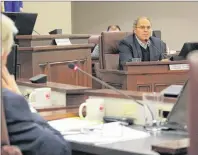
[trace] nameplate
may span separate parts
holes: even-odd
[[[171,64],[173,65],[169,65],[170,70],[189,70],[190,66],[189,68],[189,64]]]
[[[67,45],[71,45],[71,43],[69,39],[67,38],[63,39],[55,39],[56,45],[59,46]]]

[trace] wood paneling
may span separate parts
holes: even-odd
[[[139,73],[134,74],[130,73],[127,74],[127,90],[131,90],[144,91],[146,86],[147,88],[145,89],[149,92],[158,92],[171,85],[172,84],[176,84],[181,83],[179,84],[184,84],[188,77],[188,76],[187,72],[175,71],[173,72],[161,73],[155,74],[157,73],[146,73],[148,74],[141,73],[143,74]],[[140,89],[139,85],[140,86],[144,86],[144,89]]]
[[[90,35],[86,34],[66,34],[62,35],[58,34],[53,34],[55,35],[17,35],[16,37],[16,41],[19,45],[21,47],[28,47],[41,46],[45,46],[52,45],[55,38],[56,39],[62,39],[69,38],[72,44],[75,44],[88,43],[88,38],[89,40]]]
[[[173,84],[184,84],[185,82],[188,78],[188,71],[190,70],[170,70],[170,65],[177,64],[188,64],[188,62],[186,61],[171,61],[167,62],[146,62],[132,63],[128,63],[124,66],[124,70],[123,71],[113,70],[109,70],[99,69],[98,71],[101,79],[110,84],[115,86],[120,84],[121,88],[121,89],[128,90],[136,91],[153,92],[159,92],[165,88]]]
[[[34,47],[19,47],[18,52],[18,64],[19,68],[18,73],[19,78],[23,78],[27,79],[32,77],[33,76],[43,73],[48,75],[48,81],[51,82],[63,83],[68,84],[84,86],[88,87],[92,87],[92,80],[82,73],[76,72],[68,68],[67,65],[68,63],[72,62],[76,64],[82,69],[91,74],[91,54],[90,50],[92,46],[93,45],[87,44],[82,44],[84,45],[80,45],[56,46]]]
[[[84,91],[87,90],[91,90],[91,88],[87,87],[78,86],[74,85],[65,84],[50,82],[38,84],[32,83],[30,81],[23,79],[17,79],[17,84],[20,86],[24,86],[32,88],[37,88],[48,87],[52,89],[52,91],[55,91],[65,93],[66,101],[67,108],[71,108],[70,109],[74,107],[74,108],[77,107],[86,100],[86,96],[84,96]],[[52,109],[56,110],[60,110],[63,108],[61,107],[51,107],[50,111],[52,111]],[[48,111],[46,110],[50,108],[45,108],[45,111]]]

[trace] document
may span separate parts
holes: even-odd
[[[96,122],[90,121],[84,119],[76,118],[67,118],[63,119],[50,121],[48,123],[57,130],[60,131],[66,140],[76,142],[83,143],[87,143],[95,145],[98,145],[112,143],[129,140],[131,140],[143,138],[150,136],[150,134],[146,132],[133,129],[129,127],[123,125],[122,126],[120,122],[106,123],[104,124],[100,122]]]
[[[66,118],[58,120],[48,121],[49,125],[50,125],[57,130],[63,134],[63,135],[68,133],[72,134],[76,133],[76,134],[81,132],[81,129],[93,126],[93,125],[97,125],[103,123],[101,122],[90,121],[83,119],[78,118],[80,117],[75,117],[71,118]]]
[[[71,43],[69,39],[70,38],[62,38],[64,39],[60,38],[62,39],[58,38],[60,39],[55,39],[55,41],[57,45],[58,46],[67,45],[71,45]]]
[[[89,130],[89,132],[82,133],[76,134],[68,134],[64,135],[64,138],[69,141],[83,143],[87,143],[95,145],[98,145],[112,143],[129,140],[139,139],[142,138],[149,137],[150,135],[149,133],[133,129],[130,128],[122,125],[118,122],[112,122],[114,123],[109,123],[95,126],[95,130],[92,125],[92,130]]]

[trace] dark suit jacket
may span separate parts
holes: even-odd
[[[122,70],[122,66],[127,62],[129,62],[133,59],[131,58],[141,58],[142,60],[142,54],[141,50],[140,45],[137,40],[134,34],[128,36],[119,42],[118,50],[119,52],[119,65]],[[150,53],[150,61],[157,61],[165,58],[166,46],[166,44],[158,38],[154,37],[150,37],[150,43],[149,47]]]
[[[70,155],[71,153],[71,149],[68,142],[64,139],[60,133],[54,129],[41,117],[36,113],[31,113],[29,106],[27,102],[24,97],[16,94],[6,89],[3,89],[3,102],[5,111],[5,115],[8,129],[8,132],[10,140],[11,145],[14,145],[20,148],[23,154],[24,155]]]

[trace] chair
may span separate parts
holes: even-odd
[[[15,146],[11,146],[9,141],[9,137],[8,134],[6,120],[5,118],[4,107],[2,103],[1,110],[1,155],[22,155],[22,154],[20,150],[20,149]]]
[[[88,39],[88,43],[91,44],[95,44],[95,45],[99,44],[100,35],[93,35]],[[91,53],[95,47],[95,46],[91,49]]]
[[[8,134],[6,120],[5,118],[4,107],[2,103],[1,110],[1,144],[5,145],[9,145],[10,144]]]
[[[99,44],[100,47],[100,35],[93,35],[88,39],[88,43],[95,44],[95,45],[91,50],[92,53],[94,49],[97,44]],[[99,65],[99,58],[92,58],[92,75],[96,77],[97,77],[96,72],[97,69]],[[92,88],[99,89],[101,88],[101,85],[97,82],[94,80],[92,80]]]
[[[22,155],[22,154],[19,148],[15,147],[17,146],[4,145],[3,147],[2,145],[1,151],[1,155]]]
[[[115,87],[121,89],[123,85],[123,76],[122,74],[118,75],[117,72],[119,72],[121,71],[118,71],[119,61],[119,55],[117,50],[119,41],[126,37],[128,35],[132,34],[132,32],[103,32],[101,33],[100,46],[100,53],[99,62],[96,66],[95,68],[96,76],[97,77]],[[112,71],[112,70],[116,72],[117,73],[110,72]]]
[[[19,70],[17,66],[17,55],[18,45],[16,44],[12,46],[12,49],[9,55],[8,56],[7,62],[7,66],[9,73],[14,75],[15,79],[18,77],[19,77]]]
[[[119,61],[119,55],[117,50],[119,41],[126,37],[127,36],[133,33],[131,32],[102,32],[101,36],[101,40],[100,57],[101,58],[100,61],[101,69],[113,69],[117,70],[118,69]]]

